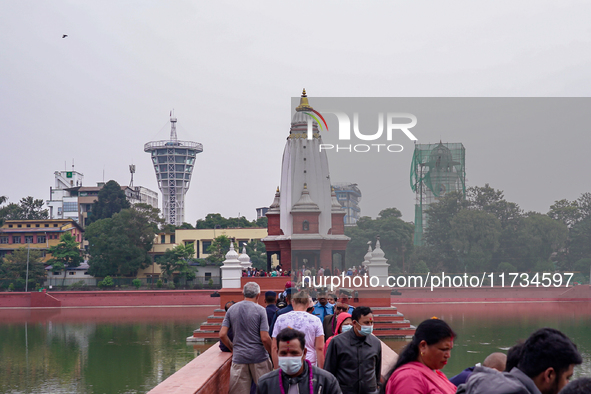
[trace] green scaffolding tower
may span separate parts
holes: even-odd
[[[412,160],[410,178],[411,187],[416,196],[415,207],[415,223],[414,244],[418,246],[423,245],[423,232],[428,226],[428,219],[425,213],[431,204],[436,202],[447,193],[455,191],[466,193],[465,180],[465,149],[462,143],[441,143],[435,144],[416,144]]]

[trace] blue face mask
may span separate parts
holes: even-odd
[[[351,328],[352,330],[352,325],[342,325],[341,330],[342,328],[342,333],[348,332]]]
[[[302,357],[283,357],[279,356],[278,359],[278,364],[282,371],[289,375],[293,375],[301,369],[302,365]]]
[[[365,335],[363,336],[367,336],[371,334],[372,334],[373,330],[373,325],[368,326],[362,325],[361,324],[360,334]]]

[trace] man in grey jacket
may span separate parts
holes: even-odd
[[[261,394],[296,393],[310,393],[310,383],[312,386],[312,393],[335,394],[342,394],[335,376],[317,367],[309,365],[306,361],[305,334],[297,330],[290,328],[285,328],[277,334],[279,369],[268,373],[262,376],[259,380],[257,393]]]
[[[381,343],[372,333],[373,329],[373,315],[370,308],[362,306],[355,308],[352,315],[353,329],[334,337],[329,344],[326,354],[324,368],[336,377],[344,394],[370,394],[377,393],[379,389],[378,385],[381,375],[381,364],[382,360]]]
[[[476,367],[466,384],[458,387],[458,393],[477,394],[556,394],[566,385],[573,374],[574,366],[582,363],[582,359],[574,344],[560,331],[550,328],[543,328],[533,333],[524,344],[517,367],[508,372],[500,373],[493,369],[482,367]]]

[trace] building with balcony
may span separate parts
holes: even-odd
[[[49,211],[49,217],[52,219],[70,219],[74,220],[84,228],[87,224],[88,213],[91,211],[93,203],[98,199],[99,191],[104,187],[105,183],[100,181],[96,186],[82,186],[83,174],[73,170],[71,171],[57,171],[54,173],[55,177],[55,186],[50,188],[50,200],[46,201]],[[158,209],[158,193],[142,186],[120,186],[125,193],[127,200],[133,205],[139,203],[145,203]]]
[[[344,208],[346,213],[344,217],[345,226],[352,226],[356,225],[357,221],[361,217],[359,204],[362,195],[356,183],[336,183],[332,185],[335,191],[339,204]]]
[[[70,232],[81,246],[83,230],[81,226],[73,219],[48,219],[44,220],[6,220],[0,230],[0,257],[3,257],[17,249],[23,247],[33,250],[37,250],[41,252],[43,262],[47,261],[51,256],[46,253],[49,248],[58,244],[62,233]]]

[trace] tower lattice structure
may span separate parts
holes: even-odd
[[[204,150],[201,143],[186,141],[179,141],[177,138],[176,125],[177,119],[171,115],[170,121],[171,125],[170,140],[165,140],[148,142],[144,146],[144,151],[150,153],[151,155],[159,187],[163,195],[163,215],[167,224],[177,225],[181,225],[184,221],[185,206],[184,202],[185,196],[189,188],[192,174],[194,170],[195,160],[196,155]]]
[[[466,192],[465,151],[463,144],[459,143],[441,143],[435,144],[416,144],[412,161],[410,181],[412,189],[415,193],[415,223],[414,244],[418,246],[423,245],[423,237],[424,231],[428,226],[428,216],[427,212],[430,205],[436,202],[450,192],[458,192],[465,196]]]

